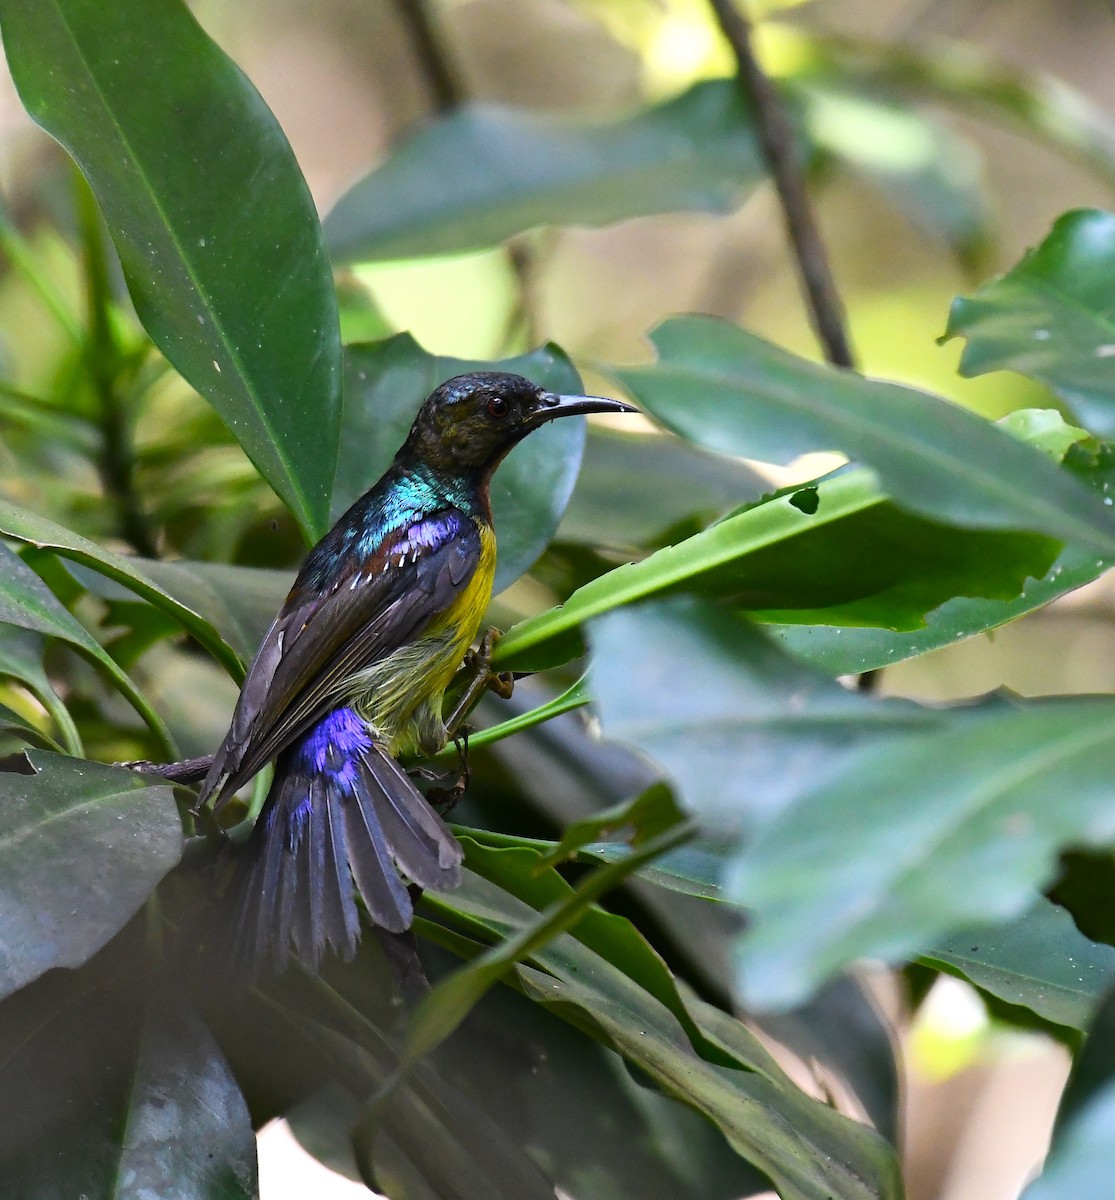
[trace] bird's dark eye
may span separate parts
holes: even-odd
[[[490,417],[498,419],[505,417],[508,413],[510,407],[506,399],[498,396],[494,396],[486,402],[486,412]]]

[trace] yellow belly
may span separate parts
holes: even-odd
[[[491,596],[496,554],[495,539],[490,527],[480,526],[481,553],[475,571],[453,604],[431,622],[417,639],[361,673],[355,682],[357,709],[393,755],[406,754],[420,747],[427,754],[434,748],[429,743],[445,736],[441,723],[441,703],[445,691],[477,634]]]

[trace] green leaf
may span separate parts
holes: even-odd
[[[342,1121],[335,1131],[351,1142],[363,1178],[379,1192],[405,1200],[516,1200],[520,1197],[541,1200],[554,1194],[547,1163],[535,1164],[522,1145],[464,1090],[468,1083],[429,1059],[417,1064],[408,1079],[394,1087],[385,1106],[377,1095],[398,1064],[398,1001],[392,996],[391,971],[382,954],[369,954],[362,946],[355,968],[328,972],[325,980],[297,968],[268,989],[268,1007],[279,1015],[287,1029],[278,1031],[284,1043],[309,1043],[317,1066],[326,1065],[329,1075],[362,1103],[351,1101],[336,1114]]]
[[[545,1164],[556,1185],[579,1200],[673,1200],[682,1195],[707,1200],[735,1200],[766,1187],[732,1151],[713,1125],[690,1109],[637,1081],[614,1052],[586,1037],[509,988],[499,988],[484,998],[467,1024],[440,1052],[439,1065],[455,1067],[453,1075],[482,1108],[539,1162]]]
[[[51,737],[7,705],[0,703],[0,733],[14,736],[24,743],[63,753],[63,748]]]
[[[579,588],[564,604],[521,622],[506,632],[495,648],[495,660],[500,666],[513,665],[517,669],[541,669],[567,661],[584,651],[577,631],[584,622],[610,610],[674,588],[701,588],[701,578],[721,568],[732,567],[747,555],[822,524],[843,518],[879,502],[881,496],[866,472],[850,472],[825,483],[825,502],[812,514],[804,513],[790,495],[774,498],[732,516],[674,546],[668,546],[637,562],[623,565]],[[728,586],[731,592],[740,591],[736,575],[728,574]]]
[[[1115,839],[1109,801],[1110,777],[1115,768],[1115,706],[1109,698],[1079,698],[953,712],[942,730],[865,745],[836,776],[806,785],[739,855],[724,884],[727,896],[750,911],[753,920],[738,949],[740,995],[759,1008],[793,1005],[846,964],[862,956],[894,961],[927,950],[938,938],[982,920],[1006,921],[1024,912],[1054,873],[1059,849],[1071,845],[1104,845]]]
[[[79,1195],[115,1200],[157,1195],[162,1200],[248,1200],[257,1195],[255,1141],[248,1110],[225,1059],[197,1014],[170,987],[151,987],[138,953],[125,954],[119,941],[80,972],[53,972],[5,1003],[0,1064],[0,1156],[5,1186],[22,1200],[46,1200]]]
[[[597,577],[574,592],[564,604],[515,625],[502,639],[495,655],[500,663],[536,669],[574,658],[583,648],[576,631],[583,622],[619,606],[651,596],[683,591],[717,597],[764,623],[887,626],[887,630],[852,630],[857,638],[876,637],[886,645],[888,630],[920,630],[928,614],[956,595],[984,597],[1006,607],[1028,589],[1028,581],[1048,572],[1059,545],[1040,535],[957,529],[904,512],[886,500],[869,471],[847,471],[807,488],[767,499],[685,540]],[[1049,587],[1055,595],[1096,576],[1101,562],[1091,555],[1066,579],[1055,576]],[[844,630],[813,629],[800,633],[780,631],[794,646],[812,636],[839,653]]]
[[[577,393],[581,390],[580,378],[561,350],[551,345],[496,363],[429,355],[406,333],[385,341],[346,348],[345,406],[334,498],[334,516],[338,515],[379,479],[405,438],[423,400],[442,382],[462,372],[492,369],[520,373],[539,385],[558,392]],[[550,423],[517,446],[494,474],[491,490],[494,521],[498,539],[497,592],[510,584],[532,565],[552,538],[576,480],[585,438],[585,421],[576,417]]]
[[[274,586],[281,603],[279,572],[263,572],[240,575],[246,568],[207,567],[199,564],[188,566],[168,563],[155,565],[151,578],[146,573],[151,561],[118,555],[49,520],[0,500],[0,532],[31,546],[49,550],[114,580],[175,618],[238,680],[244,673],[238,651],[220,634],[209,618],[221,621],[232,641],[243,641],[242,649],[254,654],[255,645],[247,646],[250,636],[245,634],[245,619],[238,610],[236,620],[228,620],[233,599],[224,590],[230,585],[247,596],[251,612],[261,583],[267,588]],[[156,573],[205,609],[200,612],[176,597],[153,578]],[[199,586],[199,579],[205,581],[206,587]]]
[[[874,186],[909,221],[949,247],[965,267],[973,268],[985,260],[992,243],[993,220],[980,155],[975,146],[930,115],[891,95],[857,87],[846,78],[831,85],[798,85],[789,89],[803,107],[803,125],[813,145]]]
[[[863,741],[932,726],[942,720],[935,713],[903,700],[882,700],[849,690],[784,656],[758,630],[721,609],[685,598],[610,612],[592,623],[590,681],[605,736],[632,744],[663,767],[677,787],[682,808],[698,816],[706,833],[732,837],[768,822],[805,787],[837,770]]]
[[[736,1151],[767,1174],[783,1200],[823,1200],[898,1197],[902,1188],[892,1152],[872,1130],[857,1125],[801,1092],[787,1079],[755,1036],[737,1021],[702,1004],[677,984],[627,921],[590,910],[580,924],[533,954],[535,965],[515,968],[518,986],[531,998],[604,1041],[644,1073],[656,1087],[705,1115],[720,1127]],[[436,898],[439,912],[471,921],[498,934],[517,931],[536,917],[533,909],[469,872],[461,891]],[[536,852],[469,847],[470,862],[537,901],[564,886],[552,872],[535,876]]]
[[[293,581],[291,572],[216,563],[152,560],[138,560],[143,579],[161,588],[174,602],[179,611],[169,613],[181,619],[179,614],[184,607],[211,626],[241,662],[249,662],[279,610]],[[144,594],[138,586],[135,591]]]
[[[881,487],[895,503],[929,518],[969,528],[1027,529],[1108,553],[1115,549],[1115,517],[1077,481],[1035,450],[969,411],[927,393],[808,362],[723,321],[699,316],[669,319],[651,335],[659,355],[658,364],[615,371],[643,407],[671,429],[709,449],[782,463],[810,450],[840,450],[876,472]]]
[[[636,876],[660,887],[685,895],[718,901],[723,898],[720,880],[724,868],[725,852],[719,843],[697,839],[665,854],[636,871]],[[588,861],[618,861],[629,856],[632,849],[625,842],[590,842],[579,849],[578,858]]]
[[[630,800],[572,822],[563,831],[561,839],[539,865],[540,870],[559,865],[607,834],[626,833],[625,841],[621,844],[628,853],[604,861],[617,861],[629,859],[637,846],[656,838],[680,823],[681,819],[668,788],[659,782]],[[636,873],[653,871],[655,863],[672,854],[684,854],[686,846],[679,846],[671,850],[666,850],[651,860],[635,866]]]
[[[182,831],[171,787],[150,785],[150,780],[127,770],[36,751],[28,754],[30,774],[0,772],[0,878],[6,901],[0,915],[0,997],[9,994],[52,967],[81,965],[119,931],[181,856]]]
[[[957,299],[952,306],[946,337],[961,336],[968,340],[959,363],[962,374],[973,376],[1006,368],[1048,384],[1070,407],[1079,422],[1103,436],[1115,435],[1115,382],[1110,358],[1115,355],[1115,306],[1108,283],[1115,266],[1115,215],[1097,210],[1076,210],[1059,217],[1047,238],[1004,275],[984,285],[973,296]]]
[[[432,1050],[453,1032],[484,993],[517,962],[528,957],[578,920],[586,909],[640,866],[684,839],[685,835],[674,831],[660,835],[622,861],[600,867],[588,875],[566,896],[542,912],[516,935],[489,949],[472,963],[442,981],[421,1001],[409,1020],[402,1064],[407,1067]]]
[[[340,344],[336,300],[311,196],[279,125],[249,81],[205,34],[180,0],[121,0],[108,8],[91,0],[1,0],[0,28],[17,88],[31,116],[71,152],[92,185],[117,246],[137,313],[155,343],[195,388],[211,402],[269,483],[291,508],[307,536],[314,540],[326,530],[340,419]]]
[[[1109,1193],[1112,1164],[1112,1139],[1115,1134],[1115,1008],[1110,991],[1095,1016],[1082,1051],[1077,1056],[1058,1110],[1051,1149],[1040,1177],[1025,1190],[1022,1200],[1101,1200]]]
[[[659,543],[671,529],[686,520],[698,520],[703,524],[746,503],[757,501],[772,490],[766,480],[738,461],[707,453],[677,439],[654,434],[632,433],[600,426],[590,427],[578,480],[557,534],[559,540],[622,549]]]
[[[1033,907],[1007,924],[981,925],[957,933],[918,956],[925,964],[955,974],[1012,1005],[1020,1005],[1055,1024],[1079,1030],[1087,1029],[1103,994],[1115,983],[1115,948],[1092,941],[1078,930],[1071,916],[1063,909],[1043,898]]]
[[[173,745],[166,727],[130,678],[103,648],[57,599],[36,574],[7,546],[0,542],[0,622],[66,641],[102,670],[147,724],[164,749],[173,754]]]
[[[1018,595],[1001,597],[958,595],[926,615],[924,628],[908,630],[843,626],[784,624],[767,625],[767,630],[786,650],[827,673],[837,675],[876,669],[996,628],[1094,580],[1106,570],[1112,560],[1071,545],[1064,548],[1043,576],[1026,579]],[[1081,479],[1105,495],[1115,482],[1115,453],[1109,445],[1087,442],[1069,445],[1064,463]],[[1057,440],[1073,435],[1069,426],[1047,430],[1051,450],[1058,451]],[[875,561],[892,559],[893,552],[878,554]]]
[[[763,627],[787,652],[830,675],[855,674],[881,668],[996,628],[1037,609],[1099,577],[1111,561],[1075,547],[1066,547],[1041,579],[1030,579],[1024,584],[1021,593],[1013,599],[985,599],[960,596],[950,600],[926,615],[924,628],[909,630],[834,625],[768,624]]]
[[[8,678],[17,681],[39,700],[50,715],[68,752],[81,757],[84,753],[81,737],[69,713],[47,676],[43,667],[45,640],[41,635],[10,625],[0,625],[0,678]]]
[[[730,211],[765,174],[746,110],[734,80],[705,81],[664,104],[618,121],[589,123],[490,105],[467,105],[429,124],[340,199],[325,221],[325,235],[335,262],[444,254],[490,246],[539,225],[603,225],[631,217],[678,210]]]

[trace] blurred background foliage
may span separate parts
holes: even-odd
[[[419,927],[434,978],[558,903],[579,933],[537,948],[512,976],[429,1061],[385,1125],[365,1101],[406,1043],[382,990],[383,960],[370,938],[351,970],[290,979],[231,1015],[202,986],[195,1010],[129,994],[145,934],[125,921],[173,860],[173,831],[124,806],[149,848],[76,949],[51,952],[96,1002],[75,1021],[63,972],[10,974],[0,1028],[9,1096],[39,1097],[21,1130],[67,1139],[92,1163],[120,1114],[95,1079],[102,1048],[154,1092],[190,1075],[213,1080],[236,1195],[252,1194],[243,1131],[281,1115],[318,1159],[401,1196],[546,1195],[739,1197],[776,1184],[782,1196],[899,1195],[887,1141],[902,1138],[908,1196],[1014,1198],[1042,1157],[1071,1051],[1077,1054],[1055,1166],[1027,1198],[1093,1195],[1110,1115],[1107,987],[1113,975],[1107,775],[1040,791],[1028,820],[1062,799],[1072,814],[1039,848],[1064,860],[1052,904],[1039,899],[1010,927],[972,920],[1015,914],[1000,893],[949,909],[940,895],[918,941],[904,928],[867,946],[904,969],[863,979],[839,973],[861,942],[791,992],[796,1007],[735,1022],[740,1000],[776,1000],[741,983],[731,955],[740,913],[721,902],[723,847],[703,843],[678,850],[607,898],[612,918],[572,894],[587,864],[628,862],[604,836],[634,825],[646,841],[678,819],[646,757],[589,736],[581,717],[567,712],[510,740],[477,738],[472,791],[454,818],[477,829],[461,896],[430,899]],[[717,316],[812,361],[819,357],[730,53],[703,0],[450,0],[426,5],[440,54],[424,53],[404,4],[363,0],[201,0],[191,7],[204,29],[247,74],[279,121],[325,223],[343,343],[374,343],[346,355],[340,460],[326,481],[337,511],[377,474],[416,402],[459,361],[518,360],[564,385],[612,392],[620,379],[682,442],[651,425],[594,426],[582,445],[550,440],[505,477],[504,591],[491,616],[503,628],[542,612],[619,564],[718,527],[747,548],[757,499],[782,486],[788,519],[808,505],[797,489],[841,462],[822,436],[769,463],[742,425],[701,438],[686,394],[657,396],[649,331],[675,312]],[[4,207],[0,228],[0,487],[6,590],[0,613],[0,724],[6,752],[31,741],[103,762],[209,753],[224,732],[237,677],[325,512],[283,504],[213,407],[163,358],[149,313],[138,318],[97,202],[121,241],[95,172],[92,192],[61,149],[30,124],[6,79],[0,109]],[[862,372],[951,398],[986,418],[1041,407],[1109,436],[1087,398],[1111,386],[1058,356],[1044,367],[996,345],[981,321],[1028,303],[1024,273],[948,318],[953,299],[1012,267],[1066,209],[1115,207],[1115,18],[1101,0],[772,0],[750,5],[760,55],[791,112]],[[831,678],[768,656],[734,614],[694,607],[613,613],[590,628],[603,662],[592,690],[606,728],[666,766],[688,801],[701,793],[685,711],[636,729],[640,698],[666,692],[661,673],[639,688],[644,645],[662,646],[671,682],[733,666],[751,690],[723,691],[726,719],[749,723],[771,695],[804,719],[765,731],[744,771],[764,867],[729,876],[728,898],[778,893],[778,843],[810,849],[808,832],[760,828],[795,780],[835,768],[809,721],[845,722],[860,787],[875,786],[883,831],[921,812],[886,773],[892,746],[940,730],[922,764],[929,779],[946,746],[958,797],[982,769],[981,738],[1021,750],[1057,722],[1055,707],[936,710],[903,701],[961,701],[1005,686],[1024,697],[1113,691],[1111,593],[1102,581],[1038,607],[1101,572],[1100,546],[1062,548],[1063,526],[1021,521],[1031,534],[955,530],[941,500],[900,509],[851,472],[820,485],[822,510],[846,502],[849,516],[749,560],[747,584],[708,569],[694,591],[735,602]],[[559,632],[535,624],[519,651],[559,670],[521,686],[513,712],[579,707],[579,666]],[[1110,449],[1021,421],[1021,433],[1105,491]],[[1069,231],[1092,270],[1100,325],[1112,232]],[[589,824],[564,847],[579,860],[560,875],[543,856],[574,822],[638,796],[642,805]],[[780,365],[757,342],[737,346],[760,404]],[[157,893],[172,930],[197,900],[180,870]],[[772,929],[747,960],[757,977],[790,979]],[[881,701],[853,695],[830,677],[882,666]],[[930,864],[937,891],[965,893],[973,859]],[[86,1089],[96,1118],[72,1131],[54,1101]],[[814,1173],[798,1179],[777,1130],[787,1113]],[[1104,706],[1067,712],[1064,724],[1105,738],[1111,718]],[[807,1093],[875,1126],[859,1142]],[[659,1038],[657,1059],[623,1041],[640,1020]],[[654,967],[619,918],[630,918],[671,969]],[[1068,322],[1092,368],[1103,340]],[[95,891],[77,839],[66,871]],[[862,872],[889,850],[857,835]],[[424,1028],[432,1044],[448,1031],[445,1005]],[[798,1092],[759,1040],[778,1041]],[[245,304],[240,339],[270,318]],[[48,1013],[49,1048],[23,1035]],[[1,2],[5,39],[25,4]],[[15,1155],[10,1178],[33,1179],[31,1160]],[[506,709],[485,702],[481,724],[506,720]],[[848,1175],[817,1169],[828,1147]],[[881,561],[887,577],[852,595]],[[46,907],[85,901],[61,888]],[[718,798],[695,804],[713,826]],[[187,1194],[227,1194],[211,1179]]]

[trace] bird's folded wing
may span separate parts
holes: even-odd
[[[281,612],[266,635],[245,679],[230,730],[202,787],[201,804],[216,794],[219,802],[229,796],[343,698],[344,684],[355,674],[408,643],[451,605],[472,577],[481,556],[480,535],[475,523],[459,509],[444,509],[423,519],[421,537],[409,537],[405,528],[373,557],[352,564],[322,595],[304,596],[297,582]]]

